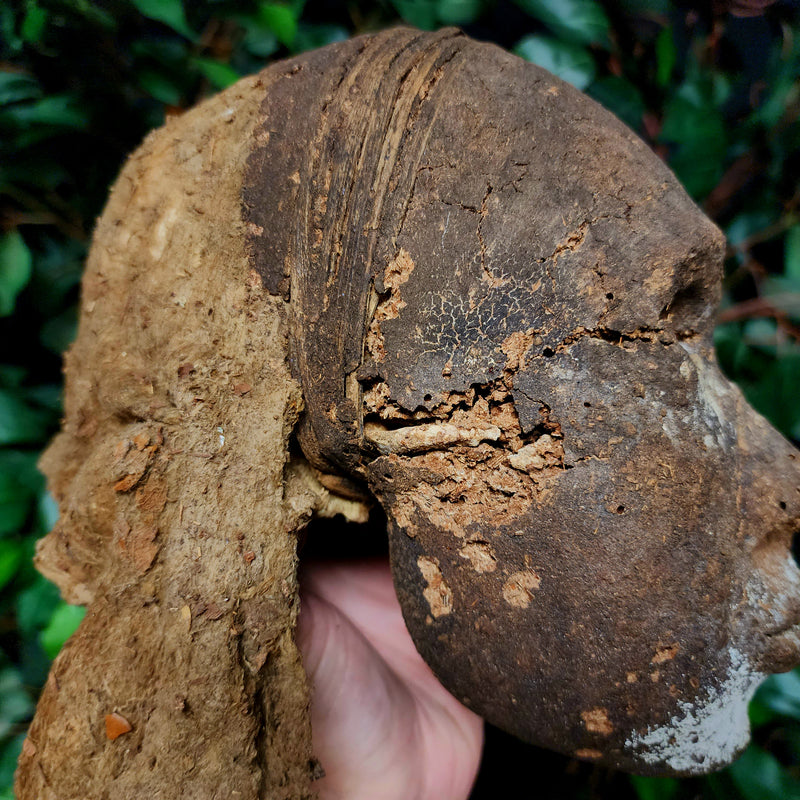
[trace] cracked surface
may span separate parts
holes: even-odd
[[[760,675],[800,661],[800,574],[788,551],[800,521],[800,462],[795,451],[753,411],[716,368],[709,336],[721,269],[722,237],[645,145],[599,106],[540,69],[450,29],[428,34],[402,28],[345,42],[272,66],[150,137],[123,172],[97,233],[87,273],[80,336],[68,359],[67,423],[44,462],[63,520],[40,547],[39,563],[70,598],[92,604],[85,621],[54,667],[25,748],[18,778],[19,797],[108,796],[108,785],[125,794],[222,791],[247,797],[309,797],[313,775],[305,682],[292,637],[297,608],[296,533],[314,514],[363,514],[371,494],[386,509],[395,586],[415,645],[451,692],[493,722],[527,740],[590,760],[644,773],[701,772],[731,760],[747,738],[745,700]],[[118,712],[132,729],[111,742],[101,721]],[[727,733],[701,747],[693,740],[722,719]]]
[[[240,207],[241,183],[261,101],[278,69],[247,79],[151,135],[124,168],[96,231],[82,286],[83,310],[77,339],[66,359],[65,424],[41,462],[61,511],[58,525],[37,547],[37,567],[57,583],[66,599],[89,605],[83,623],[55,660],[26,739],[16,778],[15,796],[23,800],[165,797],[312,798],[312,757],[307,685],[293,637],[297,606],[295,534],[321,502],[297,476],[287,473],[288,439],[302,407],[302,397],[287,365],[287,309],[283,300],[268,295],[249,262]],[[110,739],[105,719],[122,716],[131,729]]]
[[[799,659],[793,636],[780,632],[778,645],[756,632],[766,619],[781,632],[800,618],[800,605],[788,599],[800,573],[787,574],[788,540],[799,511],[796,470],[767,488],[757,474],[789,451],[718,374],[710,344],[711,319],[719,294],[723,240],[665,167],[635,135],[591,101],[530,64],[446,30],[427,36],[402,30],[341,46],[331,71],[324,51],[305,62],[287,95],[313,85],[320,111],[269,130],[269,143],[252,161],[258,171],[245,197],[278,196],[278,206],[301,208],[291,235],[253,200],[248,212],[260,231],[253,240],[255,262],[268,284],[290,296],[293,308],[292,362],[308,405],[297,438],[315,469],[365,483],[387,511],[394,576],[405,617],[418,648],[451,691],[496,724],[530,741],[644,773],[676,769],[664,753],[634,747],[693,707],[715,702],[732,669],[731,647],[761,671]],[[299,181],[269,177],[285,158],[298,158]],[[776,495],[785,495],[782,522],[763,522],[780,510]],[[304,156],[288,153],[297,141],[310,142]],[[672,658],[651,661],[667,641]],[[758,506],[762,521],[741,514]],[[750,552],[758,555],[757,580]]]

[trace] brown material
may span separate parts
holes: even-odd
[[[113,741],[132,730],[132,726],[129,721],[116,712],[105,716],[105,729],[106,735],[109,740]]]
[[[745,703],[764,672],[786,669],[799,662],[800,575],[787,550],[800,520],[800,469],[795,451],[751,409],[715,366],[709,333],[719,287],[723,239],[644,144],[602,108],[538,68],[451,30],[428,34],[403,29],[345,42],[273,66],[152,134],[123,171],[96,234],[86,274],[79,338],[67,357],[67,423],[42,462],[61,507],[61,523],[39,546],[38,564],[70,600],[89,604],[88,616],[56,661],[20,760],[18,798],[103,797],[112,782],[119,796],[172,795],[179,784],[187,796],[310,797],[313,789],[307,689],[292,635],[297,611],[296,534],[314,514],[362,517],[370,494],[386,509],[395,584],[414,642],[447,688],[483,716],[531,742],[642,773],[701,773],[730,761],[747,740]],[[115,707],[133,724],[123,749],[98,736],[96,721]]]
[[[78,339],[67,356],[66,424],[41,462],[62,511],[58,527],[38,546],[37,564],[70,601],[89,604],[86,618],[54,664],[21,757],[16,796],[39,800],[107,797],[162,796],[211,797],[310,797],[311,746],[305,678],[291,634],[297,611],[295,532],[310,518],[316,499],[302,487],[293,492],[293,505],[284,502],[288,439],[302,408],[302,396],[286,365],[286,304],[265,293],[248,260],[239,198],[244,166],[260,104],[271,79],[269,74],[247,80],[152,134],[123,170],[98,226],[83,285],[83,312]],[[114,707],[133,727],[116,743],[108,740],[102,721]]]

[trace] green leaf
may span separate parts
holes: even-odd
[[[630,779],[639,800],[673,800],[677,795],[680,788],[680,784],[678,780],[669,778],[657,778],[632,775]]]
[[[16,28],[16,20],[15,11],[10,4],[4,3],[0,3],[0,54],[6,46],[12,53],[17,54],[23,48],[23,40],[17,35]]]
[[[22,561],[24,552],[22,543],[18,540],[12,539],[4,539],[0,541],[0,589],[2,589],[14,576]]]
[[[753,702],[779,715],[790,717],[800,722],[800,673],[795,670],[785,673],[771,676],[759,687]]]
[[[584,48],[534,33],[522,39],[514,48],[515,53],[545,69],[583,91],[594,79],[596,69],[594,59]]]
[[[47,427],[50,422],[50,415],[38,409],[34,409],[27,404],[16,394],[9,391],[0,389],[0,445],[17,444],[25,444],[43,441],[47,435]]]
[[[182,87],[178,84],[175,74],[165,70],[160,70],[143,67],[138,70],[137,77],[141,86],[151,97],[168,106],[178,106],[182,103],[183,93]]]
[[[5,448],[0,450],[0,537],[16,531],[23,525],[27,518],[32,502],[43,486],[43,478],[36,468],[36,455],[32,453],[12,450]]]
[[[294,44],[295,49],[300,52],[319,48],[335,42],[344,41],[349,37],[349,33],[347,29],[338,25],[316,24],[310,25],[301,23],[298,28],[298,32]]]
[[[40,641],[44,650],[50,658],[54,658],[67,640],[76,630],[85,615],[85,607],[75,606],[62,602],[55,610],[47,626],[40,634]]]
[[[51,383],[25,388],[22,395],[25,400],[37,407],[52,412],[54,417],[60,417],[63,413],[63,387],[59,384]]]
[[[754,117],[764,125],[769,128],[776,126],[788,111],[800,98],[800,86],[794,74],[788,74],[780,77],[769,85],[767,96],[755,113]]]
[[[800,281],[800,224],[796,224],[787,232],[784,242],[784,276]]]
[[[435,0],[392,0],[392,4],[405,22],[423,30],[431,30],[435,29],[438,23],[437,9]]]
[[[58,354],[65,352],[75,338],[77,331],[77,322],[78,312],[77,307],[71,306],[59,314],[50,318],[40,327],[40,341],[51,352]]]
[[[21,28],[21,35],[24,41],[34,44],[39,43],[42,37],[47,20],[47,14],[45,10],[39,7],[35,0],[28,0],[26,13]]]
[[[760,287],[761,293],[770,300],[772,305],[796,319],[800,319],[800,278],[774,275],[762,280]]]
[[[195,39],[195,34],[189,27],[181,0],[131,0],[132,3],[143,16],[162,23],[189,39]]]
[[[0,800],[14,800],[12,789],[13,779],[18,760],[26,734],[20,733],[3,744],[0,754],[0,787],[9,787],[7,794],[0,789]]]
[[[0,71],[0,105],[9,104],[15,102],[37,98],[41,96],[41,88],[37,80],[31,76],[21,73],[5,71]]]
[[[100,7],[100,4],[91,0],[68,0],[67,4],[72,12],[81,16],[84,20],[92,25],[106,28],[112,30],[117,27],[116,18],[112,13]]]
[[[753,235],[767,228],[776,222],[777,217],[773,209],[759,209],[754,211],[739,213],[727,226],[725,232],[731,245],[737,246]]]
[[[659,140],[679,145],[670,158],[670,164],[689,193],[696,198],[702,197],[714,188],[723,174],[727,147],[727,137],[722,114],[710,104],[698,105],[680,93],[667,104]]]
[[[729,769],[732,780],[745,800],[797,800],[800,796],[800,783],[793,780],[782,768],[776,758],[766,751],[752,744]]]
[[[17,625],[22,635],[27,638],[33,638],[36,633],[47,625],[60,601],[58,588],[44,577],[37,575],[31,585],[21,591],[16,598],[16,609]]]
[[[0,127],[6,127],[16,132],[16,146],[21,149],[65,130],[83,130],[89,126],[89,116],[85,107],[79,107],[75,98],[66,94],[46,96],[35,102],[17,104],[5,107],[0,113]]]
[[[24,523],[29,513],[32,497],[32,492],[26,490],[25,486],[20,484],[15,475],[4,471],[0,471],[0,537],[18,530]]]
[[[48,491],[40,492],[37,508],[40,529],[45,532],[51,531],[59,519],[59,512],[58,503]]]
[[[194,60],[195,65],[203,75],[212,85],[215,89],[224,89],[231,85],[241,78],[241,75],[229,65],[210,58],[205,58],[199,57]]]
[[[613,113],[632,129],[639,130],[646,107],[639,91],[631,82],[624,78],[615,76],[609,76],[600,79],[591,84],[588,90],[588,94]]]
[[[656,81],[659,86],[665,87],[669,84],[677,59],[677,50],[674,41],[672,27],[665,27],[659,33],[656,39],[655,51],[657,68],[656,73]]]
[[[252,55],[265,59],[273,55],[279,47],[279,43],[274,33],[269,29],[250,24],[248,19],[245,23],[245,35],[243,41],[243,45]],[[311,49],[305,47],[301,49]]]
[[[33,710],[33,703],[16,669],[9,666],[0,671],[0,738],[7,736],[15,724],[29,717]]]
[[[446,25],[464,25],[473,22],[480,15],[484,8],[484,0],[438,0],[437,7],[437,16],[440,23]]]
[[[676,96],[666,106],[660,139],[669,142],[694,144],[699,141],[719,142],[724,150],[725,140],[725,125],[721,114],[715,109],[706,104],[698,105],[682,96]]]
[[[298,13],[292,6],[281,3],[269,2],[260,2],[259,7],[258,18],[276,37],[285,47],[291,47],[297,34],[298,26]]]
[[[12,230],[0,237],[0,317],[7,316],[13,313],[17,296],[27,284],[32,272],[32,261],[31,254],[22,237],[17,230]]]
[[[529,14],[542,22],[566,42],[575,43],[609,45],[610,22],[602,6],[594,0],[516,0],[517,4]]]

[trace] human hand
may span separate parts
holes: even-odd
[[[468,797],[479,764],[483,740],[483,721],[446,691],[417,652],[406,629],[395,594],[388,564],[382,561],[310,564],[301,573],[301,610],[298,626],[298,641],[312,688],[311,718],[315,753],[326,773],[314,786],[322,800],[463,800]]]

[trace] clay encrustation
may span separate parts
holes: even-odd
[[[358,519],[373,500],[386,510],[395,587],[415,644],[449,691],[487,719],[525,739],[571,755],[645,774],[697,774],[729,763],[748,742],[746,704],[763,676],[799,663],[800,575],[789,550],[800,516],[798,453],[748,405],[715,365],[711,334],[720,284],[723,238],[644,143],[597,104],[536,66],[452,30],[429,33],[398,29],[341,43],[267,68],[152,134],[124,169],[98,227],[86,272],[79,337],[67,357],[66,424],[42,463],[61,506],[62,522],[40,545],[38,563],[70,599],[89,604],[86,620],[55,663],[20,761],[18,797],[101,796],[107,787],[141,793],[179,784],[192,791],[307,797],[314,791],[307,688],[292,634],[297,614],[296,535],[313,516],[339,512]],[[129,722],[132,730],[110,743],[99,725],[112,712]]]

